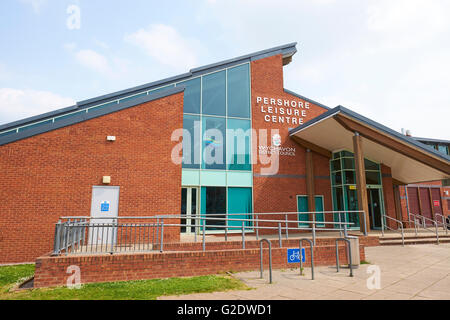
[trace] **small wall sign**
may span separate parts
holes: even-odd
[[[101,212],[109,212],[110,210],[110,203],[107,201],[103,201],[101,204]]]

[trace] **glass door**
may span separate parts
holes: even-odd
[[[195,228],[197,224],[197,220],[191,218],[196,217],[198,208],[198,188],[188,187],[186,188],[182,188],[181,205],[181,233],[188,234],[195,234]]]
[[[369,213],[370,225],[371,229],[378,230],[382,229],[382,225],[381,221],[384,210],[383,209],[383,205],[381,191],[383,189],[377,188],[367,188],[368,198],[368,203]]]

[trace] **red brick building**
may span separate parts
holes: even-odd
[[[181,234],[195,232],[190,216],[221,215],[253,216],[257,213],[299,213],[289,216],[290,220],[336,221],[337,217],[332,211],[345,211],[346,218],[354,223],[354,228],[369,231],[387,225],[395,229],[396,223],[384,216],[395,218],[407,224],[410,212],[436,220],[439,214],[449,215],[449,188],[443,187],[441,181],[450,178],[450,156],[428,147],[420,141],[396,132],[341,106],[332,109],[284,88],[283,67],[289,63],[297,50],[293,43],[195,69],[181,75],[80,102],[74,106],[0,126],[0,263],[32,261],[37,257],[53,250],[55,224],[63,216],[98,216],[105,213],[120,217],[170,215],[187,217],[172,221],[188,225],[168,231],[166,238],[177,242]],[[224,229],[212,221],[207,221],[207,233],[223,233]],[[229,232],[238,226],[231,220]],[[415,187],[423,197],[414,196]],[[365,214],[351,213],[361,209]],[[406,184],[408,189],[408,200],[405,193]],[[305,212],[319,213],[305,216]]]

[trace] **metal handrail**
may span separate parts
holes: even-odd
[[[302,244],[303,241],[307,241],[310,245],[310,256],[311,270],[312,280],[314,280],[314,258],[313,247],[313,243],[310,239],[304,238],[303,238],[299,240],[299,244],[300,260],[300,275],[303,275],[303,267]]]
[[[384,214],[382,214],[382,219],[381,218],[382,226],[382,235],[384,238],[384,229],[386,228],[392,231],[398,231],[398,229],[394,229],[389,227],[388,225],[384,223],[384,219],[383,218],[387,218],[398,223],[400,228],[400,231],[402,239],[402,246],[406,245],[405,244],[404,235],[404,230],[402,221],[396,219],[388,216]]]
[[[350,240],[343,238],[337,238],[335,244],[336,242],[336,262],[337,272],[339,272],[340,271],[339,258],[338,241],[343,241],[347,243],[347,247],[348,251],[347,250],[349,263],[350,273],[350,277],[353,277],[353,270],[352,259],[351,248],[351,244]]]
[[[448,227],[447,223],[446,218],[444,215],[437,213],[433,214],[435,215],[435,220],[437,224],[437,218],[438,216],[442,218],[442,225],[447,235],[448,233]]]
[[[271,242],[267,239],[262,239],[259,241],[260,247],[260,278],[263,279],[263,242],[264,242],[268,243],[269,249],[269,280],[271,285],[272,283],[272,253]]]
[[[246,245],[245,233],[260,229],[269,230],[278,230],[279,246],[282,247],[282,229],[304,231],[311,231],[314,245],[316,238],[316,231],[343,231],[347,235],[347,228],[355,223],[349,222],[326,222],[339,228],[315,227],[323,222],[312,221],[261,219],[213,218],[206,216],[199,216],[191,217],[192,224],[184,223],[172,223],[173,220],[178,220],[186,216],[171,216],[135,217],[123,217],[126,222],[131,218],[137,219],[140,223],[119,223],[122,217],[107,218],[92,218],[88,217],[81,220],[70,218],[65,222],[59,221],[55,227],[54,254],[57,255],[63,252],[76,254],[89,253],[109,253],[122,252],[122,248],[126,251],[144,251],[155,250],[159,245],[159,251],[164,252],[164,233],[167,228],[176,227],[184,227],[188,228],[195,227],[196,231],[201,228],[203,239],[202,250],[206,251],[206,228],[225,229],[225,239],[227,239],[227,230],[238,229],[242,235],[242,246],[244,250]],[[264,222],[277,224],[274,226],[248,225],[257,222]],[[219,224],[207,224],[210,220],[225,223]],[[301,223],[312,225],[307,227],[300,226]],[[153,223],[142,223],[143,220],[149,220]],[[228,225],[230,221],[239,223]],[[296,224],[295,228],[288,224]],[[282,228],[282,223],[286,226]]]
[[[431,219],[427,218],[423,216],[410,213],[410,216],[413,216],[415,220],[417,218],[422,219],[422,223],[421,227],[425,230],[429,231],[430,232],[435,233],[436,237],[437,244],[439,245],[439,235],[438,226],[437,222]],[[433,231],[426,227],[426,221],[430,221],[435,227],[435,230]]]

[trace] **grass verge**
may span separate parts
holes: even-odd
[[[79,289],[70,289],[65,287],[21,290],[17,291],[11,290],[19,281],[34,274],[34,265],[23,265],[21,266],[12,266],[0,267],[0,300],[155,300],[157,297],[167,295],[178,295],[194,293],[206,293],[219,291],[238,290],[249,290],[250,288],[240,281],[232,277],[225,275],[213,275],[185,278],[156,279],[135,281],[85,284]]]

